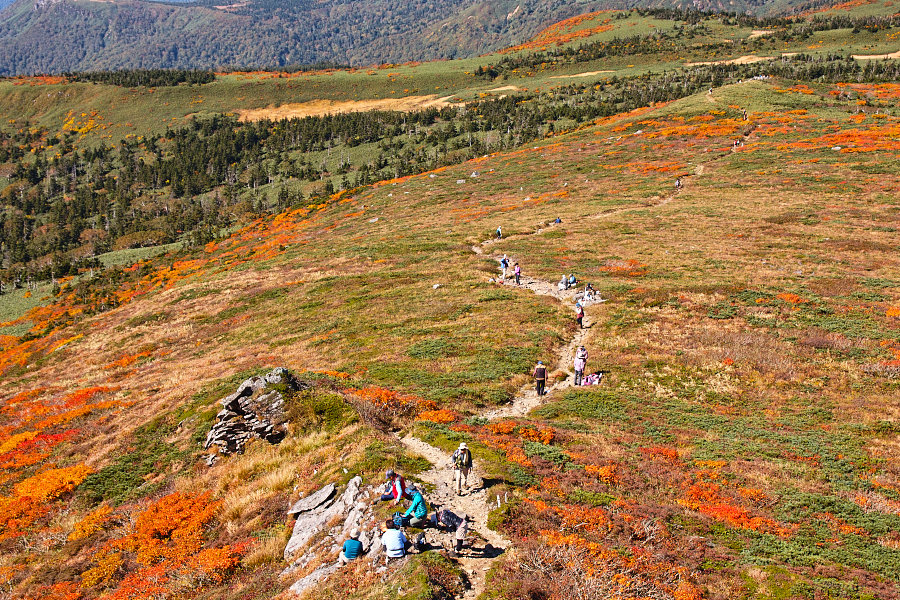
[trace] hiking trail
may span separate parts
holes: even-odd
[[[497,551],[476,556],[471,549],[457,559],[469,578],[470,587],[463,595],[463,599],[475,599],[484,591],[486,574],[498,556],[510,548],[511,542],[500,534],[488,528],[489,511],[496,506],[496,498],[490,498],[479,473],[477,458],[469,477],[468,489],[464,496],[456,496],[454,488],[454,472],[448,453],[414,436],[408,435],[399,440],[408,450],[425,458],[433,465],[429,470],[418,474],[418,478],[435,487],[427,494],[430,502],[465,513],[471,517],[470,530],[475,532]],[[555,366],[548,364],[549,373],[564,371],[566,377],[546,387],[546,394],[572,387],[574,383],[573,360],[578,346],[585,345],[591,325],[585,315],[585,327],[575,330],[570,340],[561,350]],[[512,266],[507,271],[507,277],[504,281],[498,272],[498,284],[529,290],[538,295],[550,296],[574,308],[578,287],[560,291],[556,283],[524,275],[520,275],[520,285],[515,285]],[[530,382],[516,393],[511,403],[483,412],[480,416],[490,420],[524,416],[541,404],[542,398],[538,397],[534,385]],[[499,239],[493,238],[471,246],[473,253],[500,262],[503,254],[490,254],[486,249],[500,241],[536,235],[556,226],[555,222],[544,222],[530,232],[509,235]],[[685,188],[680,187],[667,196],[651,204],[619,208],[587,217],[591,219],[603,219],[627,212],[662,206],[671,203]],[[693,175],[703,175],[703,165],[699,165]],[[589,306],[606,301],[601,299],[584,305]]]
[[[474,531],[496,550],[492,552],[473,553],[473,548],[482,547],[481,543],[465,548],[457,559],[468,577],[470,585],[462,597],[476,599],[485,590],[485,576],[497,556],[501,555],[512,543],[500,534],[487,527],[489,511],[496,506],[489,497],[483,481],[476,469],[472,469],[469,474],[467,488],[462,496],[456,495],[454,484],[454,470],[450,462],[449,454],[413,436],[408,436],[399,440],[407,449],[427,459],[433,466],[427,471],[418,474],[417,477],[434,486],[428,493],[428,500],[434,505],[446,506],[457,514],[464,513],[471,518],[470,531]]]

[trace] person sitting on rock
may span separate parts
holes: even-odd
[[[398,505],[403,498],[412,499],[408,491],[405,479],[400,475],[394,472],[393,469],[388,469],[386,473],[387,487],[381,497],[376,499],[374,503],[381,501],[393,501],[393,505]]]
[[[412,495],[412,503],[409,507],[403,514],[404,522],[408,519],[408,525],[412,527],[424,528],[427,520],[427,515],[428,509],[427,504],[421,492],[416,487],[411,487],[409,490]]]
[[[350,532],[350,537],[344,542],[342,550],[339,556],[339,562],[342,564],[347,564],[351,561],[356,560],[361,555],[365,553],[365,549],[363,545],[359,540],[360,532],[357,528]]]
[[[403,558],[406,554],[406,547],[407,541],[405,536],[397,527],[392,518],[386,520],[381,526],[382,533],[381,542],[385,551],[386,560]]]

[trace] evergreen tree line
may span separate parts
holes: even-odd
[[[885,16],[854,17],[841,15],[817,16],[811,20],[780,18],[759,18],[748,15],[717,15],[713,13],[694,11],[678,11],[670,9],[647,9],[639,12],[646,15],[686,22],[686,26],[676,26],[673,30],[586,43],[578,46],[562,47],[544,51],[505,56],[494,65],[480,66],[474,71],[476,76],[492,80],[500,77],[531,72],[552,67],[596,61],[609,57],[683,52],[685,40],[709,33],[706,22],[712,19],[721,20],[727,24],[749,27],[779,27],[770,35],[740,41],[741,50],[749,52],[776,41],[806,40],[816,32],[840,29],[850,29],[855,33],[865,30],[872,32],[900,26],[900,16],[893,15]],[[721,42],[702,46],[703,55],[713,52],[733,52],[736,42]]]
[[[68,73],[64,75],[70,82],[87,82],[120,86],[125,87],[153,87],[176,86],[181,84],[198,85],[210,83],[215,80],[215,75],[211,70],[183,69],[135,69],[131,70],[111,71],[95,71]]]

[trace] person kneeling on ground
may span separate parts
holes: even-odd
[[[392,519],[387,519],[381,526],[382,534],[381,541],[385,551],[386,560],[402,558],[406,555],[406,547],[407,541],[405,536],[397,527]]]
[[[454,530],[455,534],[455,545],[453,551],[458,554],[461,550],[468,533],[469,521],[468,515],[464,513],[458,515],[447,509],[438,509],[435,513],[433,520],[436,526],[442,526],[449,530]]]
[[[423,496],[417,488],[413,487],[409,489],[412,495],[412,503],[403,515],[405,523],[407,518],[409,526],[420,528],[425,526],[427,519],[427,514],[428,508]]]
[[[349,538],[344,542],[342,551],[339,556],[339,562],[342,564],[347,564],[351,561],[356,560],[360,555],[366,553],[362,543],[359,541],[360,533],[359,529],[354,529],[351,533]]]

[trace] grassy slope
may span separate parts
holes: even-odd
[[[573,505],[551,493],[565,473],[565,486],[623,499],[638,518],[665,510],[671,544],[695,534],[711,539],[713,549],[680,557],[712,597],[769,597],[759,578],[775,572],[791,586],[823,586],[845,568],[863,568],[862,589],[896,590],[897,552],[889,532],[899,525],[891,507],[898,484],[893,430],[877,423],[896,420],[896,383],[864,373],[861,367],[890,359],[897,318],[885,315],[900,302],[900,272],[892,242],[896,234],[895,169],[877,153],[841,153],[830,148],[874,142],[896,153],[890,134],[897,117],[849,119],[856,103],[773,83],[750,82],[608,122],[528,148],[337,198],[327,207],[302,210],[250,228],[171,269],[151,267],[139,289],[160,285],[123,306],[52,335],[53,339],[84,335],[46,358],[28,357],[29,369],[11,368],[3,380],[5,394],[45,385],[44,403],[72,389],[114,382],[130,406],[72,422],[81,432],[51,460],[102,466],[114,456],[120,433],[188,401],[195,392],[237,373],[282,364],[296,370],[340,369],[350,373],[352,387],[374,383],[411,392],[463,410],[505,398],[533,359],[550,357],[571,326],[567,310],[545,299],[488,285],[491,262],[474,256],[468,248],[502,223],[510,239],[495,248],[519,260],[526,271],[552,280],[567,270],[593,281],[610,302],[590,311],[592,365],[610,372],[600,394],[570,392],[536,414],[578,464],[614,464],[620,475],[608,486],[582,470],[560,472],[528,445],[530,472],[545,483],[541,496],[552,508],[526,507],[510,522],[518,531],[554,522],[555,509]],[[260,518],[260,498],[275,498],[294,479],[307,489],[321,479],[290,463],[310,446],[300,435],[278,450],[260,447],[201,476],[236,506],[223,517],[239,538]],[[715,504],[692,500],[685,485],[719,480],[725,496],[762,520],[753,527],[728,521]],[[369,434],[349,428],[337,439],[362,460]],[[131,368],[103,367],[139,348],[151,353]],[[34,565],[72,553],[66,544],[31,557]],[[536,224],[561,216],[563,225],[543,235],[528,235]],[[667,203],[674,174],[686,175],[686,189]],[[584,538],[618,546],[615,534],[592,531]],[[664,463],[646,447],[674,449],[675,463]],[[34,586],[46,575],[36,565],[19,585]],[[185,489],[194,476],[189,469],[174,477],[176,489]],[[742,563],[737,556],[772,565],[763,573]],[[250,564],[268,564],[278,545],[273,545]],[[825,553],[817,545],[836,536],[842,545]],[[618,269],[627,259],[638,262],[636,277]],[[747,133],[742,150],[730,152],[731,139]],[[832,565],[825,575],[813,575],[809,563]],[[487,434],[476,427],[464,435],[480,440]],[[734,106],[750,110],[748,123]],[[846,129],[858,137],[834,138]],[[202,434],[205,419],[190,426]]]
[[[161,88],[152,90],[88,84],[59,84],[31,78],[0,80],[0,102],[13,121],[0,122],[0,127],[21,126],[20,119],[58,131],[71,112],[80,121],[79,114],[94,115],[97,126],[84,136],[84,143],[118,140],[126,136],[165,132],[167,127],[179,127],[195,116],[318,100],[351,101],[424,95],[466,100],[490,93],[510,93],[509,89],[497,92],[491,90],[510,87],[541,92],[572,83],[590,83],[606,79],[674,69],[688,62],[732,59],[748,53],[776,57],[785,52],[877,54],[895,52],[900,46],[896,30],[852,34],[844,30],[819,32],[804,42],[791,44],[761,37],[758,47],[741,47],[740,42],[752,35],[749,29],[711,22],[710,33],[687,41],[678,53],[612,57],[601,61],[580,63],[559,70],[524,73],[491,82],[470,75],[478,68],[498,61],[504,54],[494,54],[470,59],[320,73],[286,75],[269,73],[223,75],[212,84],[196,87]],[[531,52],[578,44],[671,29],[673,23],[632,15],[625,19],[612,19],[613,13],[605,12],[552,33],[547,44],[530,46],[517,52]],[[571,33],[606,26],[613,27],[584,38],[559,38]],[[699,45],[716,43],[731,39],[733,46],[713,51],[699,51]],[[852,15],[864,14],[872,5],[852,8]],[[565,76],[604,71],[583,78]]]
[[[606,549],[647,548],[697,582],[709,597],[894,597],[897,593],[898,502],[896,381],[885,378],[898,355],[896,308],[900,308],[900,267],[896,259],[897,116],[854,115],[859,96],[884,113],[897,113],[898,86],[849,88],[850,98],[780,82],[748,82],[602,123],[509,153],[367,189],[250,227],[173,265],[167,256],[144,264],[120,290],[125,305],[21,344],[1,336],[5,437],[23,431],[76,431],[35,464],[25,466],[14,448],[4,489],[49,465],[105,467],[130,448],[153,448],[152,469],[131,482],[113,525],[76,544],[64,538],[96,501],[84,492],[64,496],[20,538],[0,540],[6,552],[0,570],[19,594],[48,583],[78,580],[104,542],[125,532],[142,496],[206,488],[224,500],[210,545],[250,540],[252,545],[228,591],[209,584],[214,596],[268,597],[281,586],[275,578],[286,533],[280,509],[287,499],[341,474],[343,464],[372,476],[392,461],[416,469],[389,440],[362,423],[337,423],[318,434],[308,414],[280,447],[256,446],[208,471],[195,465],[194,451],[216,410],[215,402],[247,374],[282,364],[297,371],[341,370],[350,374],[335,387],[381,386],[414,393],[465,413],[509,398],[535,359],[551,357],[572,332],[569,310],[547,299],[487,284],[494,263],[469,251],[502,223],[509,239],[493,248],[520,260],[526,272],[551,280],[568,271],[592,282],[610,302],[589,310],[591,367],[608,371],[603,388],[553,397],[528,423],[556,431],[552,448],[568,451],[568,460],[513,433],[508,440],[478,425],[426,428],[434,444],[470,438],[492,471],[521,483],[542,482],[528,494],[547,503],[519,505],[504,525],[513,537],[564,527],[574,508],[620,500],[616,513],[665,527],[657,540],[628,537],[614,527],[584,530],[567,544],[597,543]],[[456,62],[280,80],[263,75],[233,75],[205,88],[136,92],[100,86],[1,86],[15,110],[57,128],[67,111],[105,108],[106,135],[156,128],[199,109],[211,111],[339,94],[358,80],[361,94],[375,97],[448,74]],[[99,385],[118,387],[97,397],[121,402],[78,412],[66,394]],[[447,91],[472,96],[498,82],[475,87],[463,72]],[[524,578],[512,562],[498,568],[497,590]],[[524,86],[560,84],[546,73],[520,79]],[[155,101],[152,119],[143,103],[114,100],[143,95]],[[530,232],[559,215],[563,224],[538,236]],[[63,107],[45,95],[54,91],[74,94]],[[79,299],[64,295],[59,309],[77,312]],[[10,395],[40,388],[35,397],[11,404]],[[613,468],[606,480],[578,466]],[[671,195],[674,176],[685,176],[685,191]],[[31,315],[37,324],[50,318],[53,307]],[[38,425],[47,415],[60,414],[61,423]],[[135,428],[159,422],[152,434]]]

